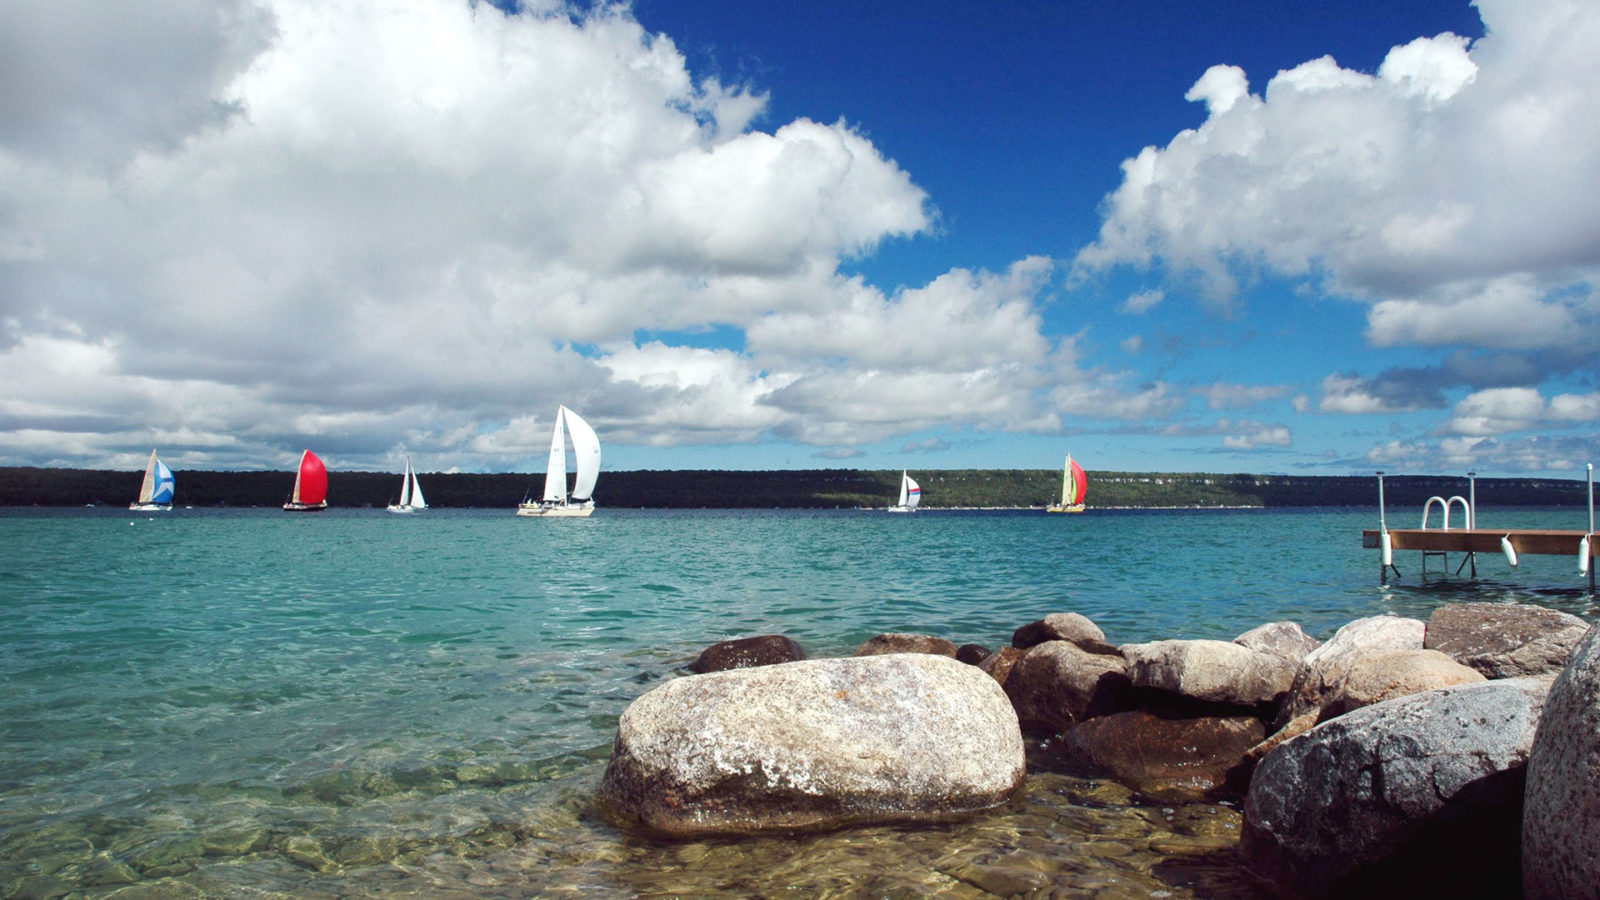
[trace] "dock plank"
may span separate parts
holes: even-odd
[[[1554,555],[1577,555],[1580,541],[1587,533],[1580,530],[1478,529],[1389,529],[1393,550],[1412,550],[1501,553],[1501,537],[1508,537],[1517,554]],[[1378,548],[1380,530],[1363,530],[1363,548]],[[1590,541],[1590,557],[1600,556],[1600,539]]]

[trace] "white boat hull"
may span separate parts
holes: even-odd
[[[314,504],[309,504],[292,501],[284,503],[283,508],[286,511],[318,512],[327,509],[327,503],[324,501]]]
[[[908,513],[916,511],[917,507],[911,506],[892,506],[887,508],[887,511],[893,513]]]
[[[1084,504],[1068,505],[1064,506],[1058,504],[1054,504],[1047,507],[1047,512],[1052,513],[1080,513],[1084,512],[1085,508]]]
[[[387,507],[387,512],[399,514],[410,514],[419,512],[427,507],[418,507],[403,505],[392,504]]]
[[[581,505],[548,505],[538,502],[530,502],[519,504],[515,514],[520,517],[589,517],[595,509],[594,505],[591,501]]]
[[[173,507],[169,504],[140,503],[135,502],[130,504],[129,511],[150,512],[170,512]]]

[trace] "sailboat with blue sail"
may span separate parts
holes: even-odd
[[[172,471],[158,458],[156,449],[152,449],[143,478],[138,499],[129,505],[131,511],[171,511],[175,485],[175,481]]]

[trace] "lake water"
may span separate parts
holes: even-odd
[[[0,896],[239,896],[989,896],[1048,888],[1063,896],[1249,896],[1230,856],[1239,814],[1232,804],[1150,805],[1115,786],[1041,772],[1011,807],[960,825],[677,844],[647,841],[613,828],[590,806],[622,709],[720,639],[764,633],[790,634],[813,656],[844,655],[878,632],[917,631],[998,648],[1017,627],[1055,610],[1085,613],[1116,643],[1171,637],[1230,638],[1263,622],[1290,619],[1321,639],[1352,618],[1385,612],[1425,618],[1437,604],[1462,600],[1531,602],[1594,618],[1599,610],[1567,557],[1477,558],[1478,578],[1419,579],[1417,553],[1398,554],[1403,579],[1380,586],[1376,552],[1360,548],[1360,529],[1375,527],[1377,510],[996,512],[598,511],[590,520],[517,520],[509,510],[433,510],[412,518],[356,509],[297,516],[274,510],[179,510],[163,515],[89,510],[0,510]],[[1481,510],[1483,527],[1584,528],[1585,512],[1570,510]]]

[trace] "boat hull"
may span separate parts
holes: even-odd
[[[398,514],[411,514],[419,512],[426,507],[405,506],[392,504],[387,507],[387,512]]]
[[[917,507],[911,506],[892,506],[887,508],[887,511],[893,513],[910,513],[916,511]]]
[[[1083,513],[1086,507],[1082,504],[1064,505],[1054,504],[1047,507],[1046,511],[1050,513]]]
[[[519,505],[515,514],[520,517],[562,518],[567,517],[587,517],[591,515],[595,508],[592,501],[584,504],[575,506],[569,505],[545,505],[541,503],[524,503]]]
[[[284,503],[283,508],[286,511],[299,512],[320,512],[326,509],[327,505],[326,501],[322,501],[314,504],[309,504],[292,501]]]
[[[150,512],[169,512],[172,508],[171,504],[141,503],[136,502],[129,505],[129,511]]]

